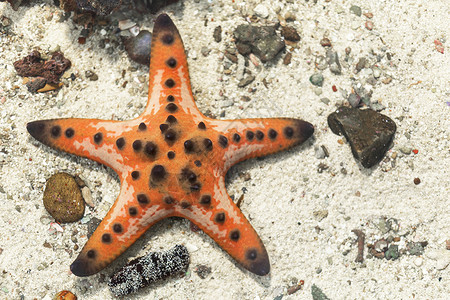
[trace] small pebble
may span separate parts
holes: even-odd
[[[311,75],[309,79],[310,81],[313,85],[321,87],[323,84],[324,78],[322,74],[320,73],[313,73],[315,74]]]
[[[320,42],[321,46],[324,47],[330,47],[332,46],[331,41],[327,38],[322,38]]]
[[[414,183],[415,185],[419,185],[421,182],[420,178],[416,177],[418,178],[414,178]]]
[[[355,5],[352,5],[350,8],[350,12],[358,16],[359,18],[362,14],[362,11],[360,7]]]
[[[221,42],[222,38],[222,30],[221,26],[217,26],[214,30],[213,36],[214,40],[218,43]]]
[[[66,173],[56,173],[47,180],[43,198],[44,206],[49,213],[57,222],[64,223],[75,222],[81,219],[84,215],[85,205],[80,189],[74,178],[70,175]]]
[[[211,267],[204,265],[198,265],[194,268],[194,272],[202,279],[205,279],[211,272]]]
[[[365,22],[365,28],[369,30],[373,30],[373,22],[368,20],[368,21]]]
[[[98,75],[92,71],[91,70],[87,70],[85,73],[86,78],[87,78],[91,81],[97,81],[98,79]]]
[[[241,82],[238,83],[238,87],[244,87],[251,83],[255,80],[255,76],[251,75],[250,75],[246,77],[239,81]]]
[[[423,258],[421,257],[416,257],[418,258],[414,259],[414,264],[418,267],[422,266],[423,262]]]

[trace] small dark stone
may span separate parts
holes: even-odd
[[[205,279],[211,272],[211,267],[209,267],[205,265],[198,265],[194,268],[194,272],[202,279]]]
[[[328,124],[333,133],[340,135],[344,135],[349,142],[354,156],[365,168],[369,168],[381,161],[392,142],[396,129],[396,125],[393,120],[388,117],[370,109],[360,110],[355,108],[341,107],[336,111],[328,116]]]
[[[149,31],[145,30],[141,30],[137,36],[129,38],[123,38],[123,42],[127,53],[130,59],[140,64],[148,66],[150,62],[150,56],[152,35]]]
[[[255,76],[251,75],[247,76],[240,80],[238,84],[238,87],[244,87],[251,83],[255,80]]]
[[[217,26],[214,30],[213,36],[215,41],[219,43],[222,39],[222,30],[221,26]]]
[[[367,58],[363,57],[359,59],[356,65],[356,71],[359,72],[364,68],[365,68],[366,63],[366,59]]]
[[[247,24],[238,25],[234,32],[234,36],[236,40],[236,47],[242,55],[247,55],[252,52],[261,59],[262,62],[272,61],[277,55],[280,52],[285,48],[285,43],[276,33],[274,26],[255,26]]]
[[[281,30],[281,35],[287,40],[292,42],[296,42],[300,41],[300,37],[295,28],[288,26],[283,26]]]

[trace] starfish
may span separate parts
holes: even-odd
[[[284,150],[307,140],[315,130],[309,122],[291,118],[267,118],[232,120],[219,120],[206,117],[196,107],[191,88],[186,56],[180,34],[168,15],[162,13],[154,23],[149,71],[149,89],[148,102],[144,112],[136,119],[125,121],[68,118],[35,121],[27,124],[27,130],[37,140],[50,147],[79,156],[86,157],[110,167],[118,174],[121,184],[120,195],[70,267],[72,273],[78,276],[90,276],[105,268],[128,248],[155,223],[165,218],[175,216],[189,219],[212,238],[217,244],[246,269],[258,275],[266,275],[271,271],[268,254],[259,236],[227,193],[225,186],[225,175],[231,166],[243,160]]]

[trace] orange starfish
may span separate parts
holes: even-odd
[[[303,142],[312,135],[314,130],[311,124],[302,120],[287,118],[230,120],[216,120],[205,117],[197,108],[192,94],[185,51],[179,32],[167,14],[162,14],[156,20],[153,32],[149,77],[149,90],[148,103],[144,112],[137,119],[126,121],[116,121],[89,119],[59,119],[36,121],[27,124],[27,130],[34,138],[51,147],[73,154],[89,158],[110,167],[120,176],[121,188],[118,198],[71,266],[71,271],[78,276],[89,276],[102,270],[120,255],[154,224],[164,218],[175,216],[189,219],[205,232],[246,269],[258,275],[267,275],[270,270],[269,258],[263,243],[251,225],[227,194],[224,177],[231,166],[243,160],[284,150]]]

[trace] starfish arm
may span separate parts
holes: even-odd
[[[262,156],[285,150],[294,146],[302,143],[312,136],[314,129],[313,125],[305,121],[291,118],[260,118],[258,119],[228,120],[209,120],[209,126],[220,133],[218,141],[223,149],[223,156],[224,170],[228,170],[233,164],[250,158]]]
[[[183,111],[187,115],[191,115],[195,122],[201,122],[203,115],[199,111],[195,103],[192,92],[189,75],[186,55],[181,37],[176,27],[172,21],[167,15],[163,14],[158,17],[154,26],[151,48],[151,52],[149,76],[149,91],[148,102],[144,114],[155,114],[164,107],[166,113],[170,113]]]
[[[267,252],[261,240],[256,232],[237,206],[233,202],[226,192],[224,178],[220,177],[219,182],[215,184],[211,193],[205,193],[195,202],[188,208],[175,208],[176,215],[189,219],[207,234],[223,249],[232,257],[245,268],[251,272],[261,276],[268,274],[270,271],[270,264]]]
[[[124,122],[88,119],[77,119],[70,118],[66,119],[58,119],[35,121],[27,124],[27,130],[34,138],[46,145],[55,149],[79,156],[86,157],[93,160],[111,167],[119,173],[121,172],[124,166],[124,157],[118,148],[117,140],[121,133],[133,130],[137,127],[136,121],[130,121]]]
[[[131,178],[127,177],[122,179],[122,185],[120,194],[116,201],[83,248],[76,259],[72,264],[70,268],[73,274],[83,277],[92,275],[102,270],[129,248],[133,243],[155,223],[171,215],[172,210],[165,207],[158,192],[145,190],[145,183],[137,184]],[[143,189],[147,192],[142,193]]]

